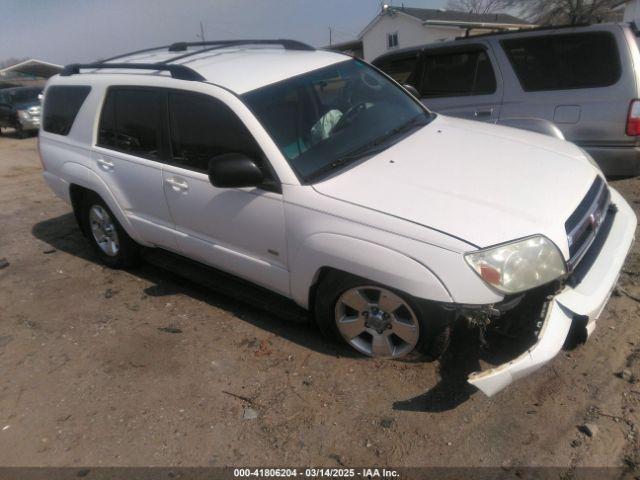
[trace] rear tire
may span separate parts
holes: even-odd
[[[80,205],[80,218],[82,230],[101,261],[108,266],[117,269],[134,267],[139,261],[140,246],[128,235],[104,201],[97,194],[89,193],[84,196]]]
[[[362,278],[339,272],[329,272],[321,281],[315,293],[314,310],[316,321],[323,334],[330,339],[344,342],[364,355],[376,357],[397,358],[405,357],[413,351],[420,352],[427,361],[436,360],[445,352],[449,344],[450,325],[453,320],[453,313],[446,311],[436,304],[418,300],[405,293]]]

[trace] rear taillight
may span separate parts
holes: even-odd
[[[640,100],[636,99],[631,101],[629,108],[626,127],[626,134],[629,136],[640,136]]]

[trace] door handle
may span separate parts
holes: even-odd
[[[478,110],[474,112],[474,116],[477,118],[488,117],[492,115],[494,110],[492,108],[488,110]]]
[[[99,165],[98,166],[104,169],[109,171],[114,169],[114,163],[110,161],[100,158],[95,162]]]
[[[188,190],[189,186],[187,182],[185,181],[180,181],[172,177],[168,178],[164,181],[169,185],[170,185],[173,190],[177,192],[185,192]]]

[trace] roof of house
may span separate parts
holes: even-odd
[[[62,70],[62,66],[34,59],[31,59],[0,69],[0,77],[7,76],[12,73],[19,73],[36,77],[48,78],[58,73]]]

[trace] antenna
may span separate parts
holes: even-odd
[[[204,42],[206,41],[204,33],[203,23],[201,21],[200,24],[200,34],[196,34],[196,37],[200,39],[203,43]]]

